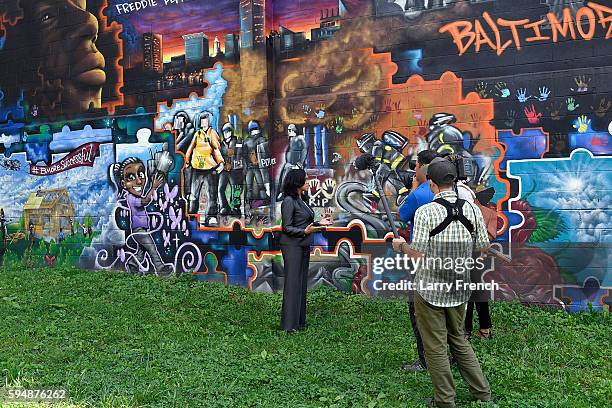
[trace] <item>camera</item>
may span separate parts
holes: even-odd
[[[417,160],[416,158],[409,160],[408,166],[410,170],[414,171],[416,170]]]
[[[440,153],[439,156],[444,158],[448,160],[455,165],[457,173],[457,180],[465,181],[471,176],[473,176],[476,172],[474,165],[473,160],[467,159],[462,156],[458,154],[444,153]]]

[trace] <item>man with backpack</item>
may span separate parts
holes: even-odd
[[[463,327],[467,301],[472,293],[468,286],[460,283],[470,283],[469,267],[465,269],[466,263],[474,264],[473,251],[484,255],[489,246],[487,232],[481,212],[476,205],[458,198],[453,186],[457,179],[457,171],[454,164],[444,158],[434,158],[428,166],[427,175],[434,197],[434,201],[419,208],[415,215],[412,244],[408,245],[403,238],[393,239],[393,248],[414,258],[423,257],[416,272],[414,302],[417,324],[422,338],[427,366],[434,388],[434,398],[429,402],[430,406],[455,407],[455,388],[447,354],[447,346],[456,360],[460,372],[474,398],[480,401],[491,401],[491,392],[489,384],[482,372],[476,356],[470,344],[464,337]]]

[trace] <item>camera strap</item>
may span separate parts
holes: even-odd
[[[444,206],[447,211],[446,218],[436,227],[429,233],[429,236],[432,237],[440,233],[444,230],[454,221],[458,221],[462,223],[467,229],[472,236],[474,231],[474,226],[464,214],[462,210],[464,205],[466,201],[462,199],[458,199],[454,204],[450,202],[441,198],[439,198],[432,201]]]

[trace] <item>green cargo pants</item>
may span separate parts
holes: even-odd
[[[464,339],[463,328],[466,307],[465,303],[455,307],[436,307],[426,302],[419,294],[415,293],[414,300],[417,325],[422,337],[425,353],[427,368],[430,374],[434,388],[434,400],[437,407],[455,407],[455,387],[447,353],[448,346],[458,365],[461,376],[467,384],[471,393],[477,400],[486,401],[491,400],[491,392],[489,384],[483,374],[476,356],[469,342]]]

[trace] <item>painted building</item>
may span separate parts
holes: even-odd
[[[36,236],[58,240],[56,239],[60,234],[60,228],[66,235],[70,230],[70,225],[74,217],[75,211],[74,205],[69,195],[68,191],[64,188],[59,189],[45,190],[40,190],[30,193],[23,209],[24,223],[25,226],[33,225],[33,231]]]
[[[143,35],[143,64],[145,71],[153,71],[157,73],[163,73],[163,59],[162,36],[150,32]]]

